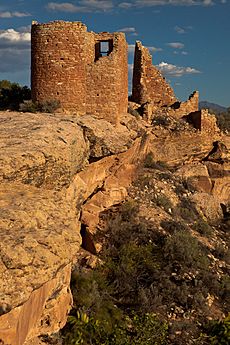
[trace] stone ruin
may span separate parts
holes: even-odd
[[[112,33],[104,32],[100,33],[88,32],[86,26],[80,22],[55,21],[46,24],[32,23],[31,42],[31,78],[32,98],[33,102],[42,102],[48,100],[59,100],[63,111],[74,112],[80,115],[89,114],[102,118],[115,125],[120,122],[120,115],[127,112],[128,104],[128,56],[127,43],[124,34],[120,32]],[[156,114],[166,114],[177,118],[181,118],[193,113],[188,119],[197,128],[201,130],[207,127],[212,129],[216,128],[213,117],[208,117],[207,113],[199,113],[199,95],[197,91],[192,94],[186,102],[179,102],[175,96],[174,92],[161,73],[152,63],[152,57],[148,49],[142,46],[141,42],[137,41],[135,49],[132,92],[131,99],[136,108],[141,107],[144,120],[150,123]]]
[[[114,124],[119,123],[119,114],[127,112],[128,100],[128,79],[127,46],[125,35],[121,32],[112,34],[105,32],[99,33],[87,32],[87,27],[83,24],[79,22],[72,22],[56,21],[45,24],[32,23],[31,44],[32,49],[31,76],[32,100],[40,102],[47,100],[59,100],[62,108],[68,111],[74,111],[80,114],[84,114],[89,113],[105,119]]]

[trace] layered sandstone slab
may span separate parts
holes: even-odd
[[[5,344],[18,345],[31,338],[42,333],[56,331],[65,324],[67,315],[71,305],[71,294],[69,290],[69,284],[71,273],[71,263],[81,244],[80,225],[76,216],[77,212],[66,199],[65,188],[69,185],[73,175],[82,168],[88,156],[88,145],[85,141],[82,129],[73,121],[63,115],[29,114],[2,112],[0,118],[0,145],[1,149],[0,160],[0,312],[0,338]]]
[[[6,315],[0,316],[0,338],[7,344],[22,344],[29,337],[36,332],[36,326],[39,330],[37,334],[41,334],[41,329],[45,323],[44,319],[48,320],[49,330],[58,330],[60,325],[65,323],[67,313],[71,303],[71,295],[68,289],[71,271],[69,264],[73,259],[80,246],[80,227],[76,220],[75,212],[67,202],[64,193],[40,189],[16,183],[1,183],[0,188],[0,237],[1,241],[0,250],[0,294],[1,312]],[[42,314],[46,305],[50,304],[43,319]]]
[[[64,186],[68,185],[73,175],[83,167],[88,156],[88,146],[84,139],[83,131],[71,118],[64,115],[50,114],[37,114],[9,112],[0,112],[0,181],[15,181],[33,185],[37,187],[44,187],[50,189],[55,188],[60,189]]]

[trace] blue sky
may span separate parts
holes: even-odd
[[[230,107],[230,0],[95,0],[58,0],[54,1],[40,0],[0,0],[0,79],[6,79],[30,86],[30,27],[31,21],[46,22],[59,19],[73,21],[82,21],[87,25],[88,29],[96,32],[105,31],[124,31],[129,45],[129,66],[131,72],[135,40],[140,40],[145,46],[149,47],[153,58],[153,63],[159,67],[171,84],[178,98],[185,101],[193,90],[199,90],[201,100],[206,100]]]

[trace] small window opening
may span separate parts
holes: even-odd
[[[97,60],[101,57],[103,57],[107,56],[112,52],[113,48],[113,40],[104,40],[102,41],[98,41],[95,46],[95,60]]]
[[[101,56],[107,56],[109,52],[109,41],[103,41],[101,42],[100,43],[100,52]]]

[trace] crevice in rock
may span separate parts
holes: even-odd
[[[104,190],[104,180],[101,186],[97,186],[94,190],[88,197],[88,198],[85,199],[81,206],[81,207],[87,203],[90,199],[92,199],[93,196],[99,192]]]
[[[88,160],[89,164],[97,162],[106,157],[94,157],[90,156]]]
[[[96,249],[92,236],[88,230],[85,224],[83,224],[82,223],[80,232],[82,239],[82,248],[94,255],[96,255],[97,254]]]

